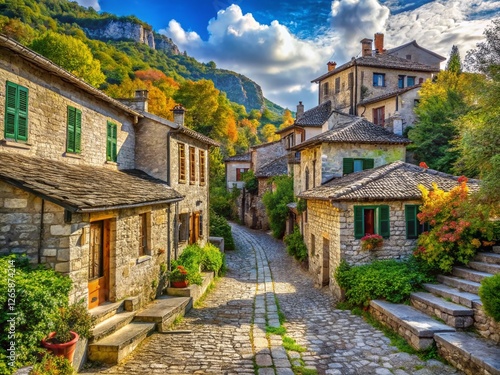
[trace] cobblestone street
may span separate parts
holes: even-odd
[[[176,333],[162,334],[155,333],[119,365],[93,372],[103,374],[229,374],[289,375],[294,373],[292,366],[316,370],[317,374],[439,375],[460,373],[453,368],[435,360],[423,361],[416,356],[400,352],[389,344],[389,340],[360,317],[353,315],[349,312],[335,309],[333,299],[327,290],[314,289],[312,278],[287,254],[282,243],[264,233],[232,224],[237,250],[226,252],[229,271],[221,278],[199,306],[195,308],[174,328]],[[305,351],[285,351],[280,335],[266,336],[265,325],[279,327],[278,310],[275,296],[286,319],[287,335],[295,340]],[[90,374],[97,369],[89,369],[84,372]]]

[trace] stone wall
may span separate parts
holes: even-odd
[[[261,166],[265,165],[271,161],[285,155],[286,151],[284,145],[282,141],[278,141],[274,142],[261,145],[257,146],[253,148],[252,157],[252,168],[254,172],[258,170]]]
[[[493,318],[485,314],[484,310],[481,303],[475,302],[473,303],[474,317],[474,327],[479,334],[484,337],[495,342],[498,345],[500,345],[500,322],[495,322]]]
[[[396,52],[390,54],[398,57],[403,59],[407,59],[407,55],[411,56],[410,60],[414,61],[434,67],[439,72],[442,60],[436,56],[426,51],[421,48],[417,48],[414,44],[410,44],[400,49]]]
[[[18,57],[8,55],[11,54],[2,48],[2,57],[0,61],[0,119],[0,139],[4,138],[5,96],[6,80],[28,88],[28,141],[24,143],[3,140],[0,144],[0,151],[21,152],[40,157],[63,161],[68,163],[104,166],[115,169],[130,169],[135,168],[134,159],[135,135],[133,127],[133,118],[129,115],[105,102],[54,76],[42,71]],[[81,154],[66,153],[67,131],[67,105],[82,110]],[[117,124],[117,164],[106,162],[106,142],[107,120]]]
[[[250,169],[250,162],[240,161],[232,161],[230,162],[226,162],[226,175],[227,189],[232,190],[236,185],[236,188],[241,189],[245,186],[243,181],[237,181],[237,169],[242,168],[246,169]]]

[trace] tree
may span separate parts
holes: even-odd
[[[480,72],[497,81],[500,80],[500,18],[496,18],[492,22],[491,26],[485,29],[484,34],[487,41],[476,44],[477,49],[473,49],[467,52],[465,60],[465,64],[468,70]]]
[[[282,238],[284,234],[289,210],[287,204],[294,202],[293,185],[293,177],[289,176],[277,176],[272,179],[271,183],[275,185],[274,191],[268,191],[263,195],[262,199],[265,206],[273,236],[276,238]]]
[[[181,104],[186,108],[185,125],[204,134],[209,134],[211,129],[207,129],[210,125],[210,121],[217,110],[219,105],[218,97],[220,91],[216,89],[213,82],[208,80],[201,80],[196,82],[188,80],[181,84],[174,97],[177,103]]]
[[[80,40],[71,36],[63,35],[52,32],[47,32],[42,36],[34,40],[30,47],[35,51],[43,55],[58,65],[86,81],[93,86],[97,87],[105,81],[105,77],[101,70],[99,61],[94,58],[91,51],[87,45]]]
[[[457,45],[453,45],[452,48],[449,59],[447,63],[446,68],[445,70],[448,71],[459,74],[462,72],[462,66],[460,56]]]
[[[272,124],[267,124],[261,129],[261,133],[264,138],[266,142],[271,142],[275,140],[279,140],[279,135],[276,134],[276,127]]]
[[[286,109],[283,114],[282,118],[282,122],[280,126],[279,125],[279,129],[283,129],[289,126],[293,125],[294,121],[295,121],[290,110]]]

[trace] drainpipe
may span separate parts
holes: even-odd
[[[396,98],[396,104],[395,102],[396,106],[396,111],[400,110],[399,109],[399,97],[397,93]]]
[[[38,248],[38,260],[37,258],[38,264],[41,264],[41,255],[43,239],[44,235],[43,236],[44,228],[44,204],[45,200],[43,198],[41,203],[40,222],[40,230]]]
[[[170,217],[171,213],[171,204],[168,204],[167,209],[167,258],[166,263],[167,261],[167,268],[169,272],[171,269],[171,233],[170,235],[171,227],[171,221]]]
[[[356,60],[354,60],[355,74],[355,82],[354,101],[354,115],[358,116],[357,103],[357,98],[358,82],[357,67]]]

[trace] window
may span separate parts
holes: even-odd
[[[384,87],[385,85],[385,74],[375,73],[373,73],[373,86],[378,87]]]
[[[22,86],[7,81],[6,86],[5,122],[5,138],[12,139],[16,141],[22,141],[26,142],[28,139],[28,89]]]
[[[185,145],[182,143],[178,143],[178,174],[179,172],[178,179],[179,183],[185,183],[186,179],[186,162],[185,149]]]
[[[390,237],[390,229],[389,206],[385,205],[379,206],[354,206],[354,235],[357,240],[368,234],[378,234],[385,238]]]
[[[313,173],[312,180],[312,185],[313,189],[315,187],[316,175],[316,160],[313,160],[313,165],[312,170],[313,168],[312,175]]]
[[[415,78],[417,77],[413,76],[408,76],[407,79],[407,86],[410,87],[415,85]]]
[[[199,220],[199,236],[203,236],[204,231],[203,228],[203,215],[200,211]]]
[[[139,257],[150,254],[149,253],[150,231],[150,213],[139,214],[139,232],[138,230],[139,236]]]
[[[402,88],[406,87],[404,85],[404,80],[405,76],[403,75],[399,75],[398,78],[398,88],[402,89]]]
[[[353,85],[353,74],[352,72],[348,74],[348,88],[351,89],[352,89]]]
[[[295,145],[294,138],[294,133],[291,133],[285,137],[285,146],[287,150],[291,148]]]
[[[179,222],[178,227],[179,225],[178,236],[179,242],[184,242],[188,241],[189,237],[190,213],[179,214]]]
[[[340,93],[340,77],[336,77],[338,78],[335,78],[335,94],[336,94]]]
[[[328,96],[329,94],[329,83],[327,82],[326,81],[323,85],[323,94],[324,96]]]
[[[247,172],[250,169],[248,168],[237,168],[236,171],[236,181],[243,181],[243,173]]]
[[[419,211],[419,205],[405,205],[405,210],[406,232],[406,239],[416,239],[422,233],[429,230],[429,224],[427,223],[421,224],[418,219],[417,215]]]
[[[205,185],[206,181],[205,180],[206,177],[205,176],[206,165],[205,160],[205,151],[203,150],[199,150],[199,177],[200,185]]]
[[[190,146],[189,149],[189,163],[190,179],[190,183],[193,184],[195,183],[196,179],[196,163],[195,152],[195,148]]]
[[[114,123],[108,121],[107,124],[107,133],[106,156],[106,160],[109,161],[116,162],[117,160],[117,125]]]
[[[381,107],[380,107],[372,109],[372,111],[373,123],[377,125],[384,126],[385,122],[385,107],[383,106]]]
[[[407,60],[411,60],[412,59],[412,55],[411,54],[407,54],[406,57]]]
[[[80,153],[81,147],[81,112],[80,110],[70,106],[67,106],[67,145],[66,152],[71,153]]]
[[[315,256],[315,235],[313,234],[311,234],[311,256]]]
[[[343,173],[344,175],[364,170],[368,169],[372,169],[374,166],[374,159],[366,158],[363,159],[359,158],[356,159],[352,158],[344,158],[343,161]]]
[[[308,190],[309,188],[309,169],[310,168],[306,167],[305,172],[305,190]]]

